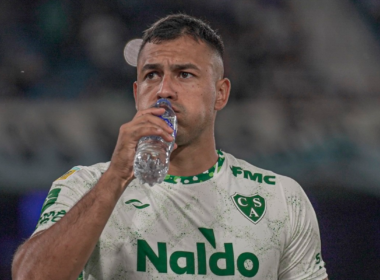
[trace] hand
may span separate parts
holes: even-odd
[[[162,137],[166,141],[170,142],[174,140],[171,134],[173,133],[173,129],[168,126],[163,119],[156,117],[164,114],[165,110],[164,108],[149,108],[149,109],[138,111],[134,117],[130,122],[123,124],[120,128],[118,139],[114,152],[112,156],[110,166],[107,172],[112,172],[112,174],[126,183],[126,184],[132,180],[134,176],[133,171],[133,163],[137,144],[141,137],[154,135]],[[176,143],[174,148],[176,148]]]

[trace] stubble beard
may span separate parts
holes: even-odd
[[[204,135],[208,133],[212,133],[212,135],[214,135],[213,128],[213,124],[212,120],[209,120],[205,122],[202,122],[202,124],[195,125],[191,128],[187,127],[187,129],[182,127],[179,124],[178,128],[176,140],[178,147],[184,147],[192,145],[196,145],[200,143],[205,138]]]

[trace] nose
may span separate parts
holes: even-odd
[[[170,76],[166,76],[165,74],[162,79],[158,89],[157,94],[158,99],[163,98],[174,100],[178,99],[177,98],[177,93],[175,90],[174,86],[174,82]]]

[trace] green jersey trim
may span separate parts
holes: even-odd
[[[198,183],[206,181],[214,177],[214,174],[219,172],[225,160],[225,156],[221,150],[217,150],[218,158],[216,164],[209,169],[202,173],[194,176],[175,176],[168,174],[166,176],[164,180],[165,182],[175,184],[180,183],[186,185]]]

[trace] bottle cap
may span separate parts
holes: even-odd
[[[169,100],[165,98],[162,98],[158,100],[155,105],[158,107],[159,106],[162,104],[166,104],[167,106],[172,107],[170,102]]]

